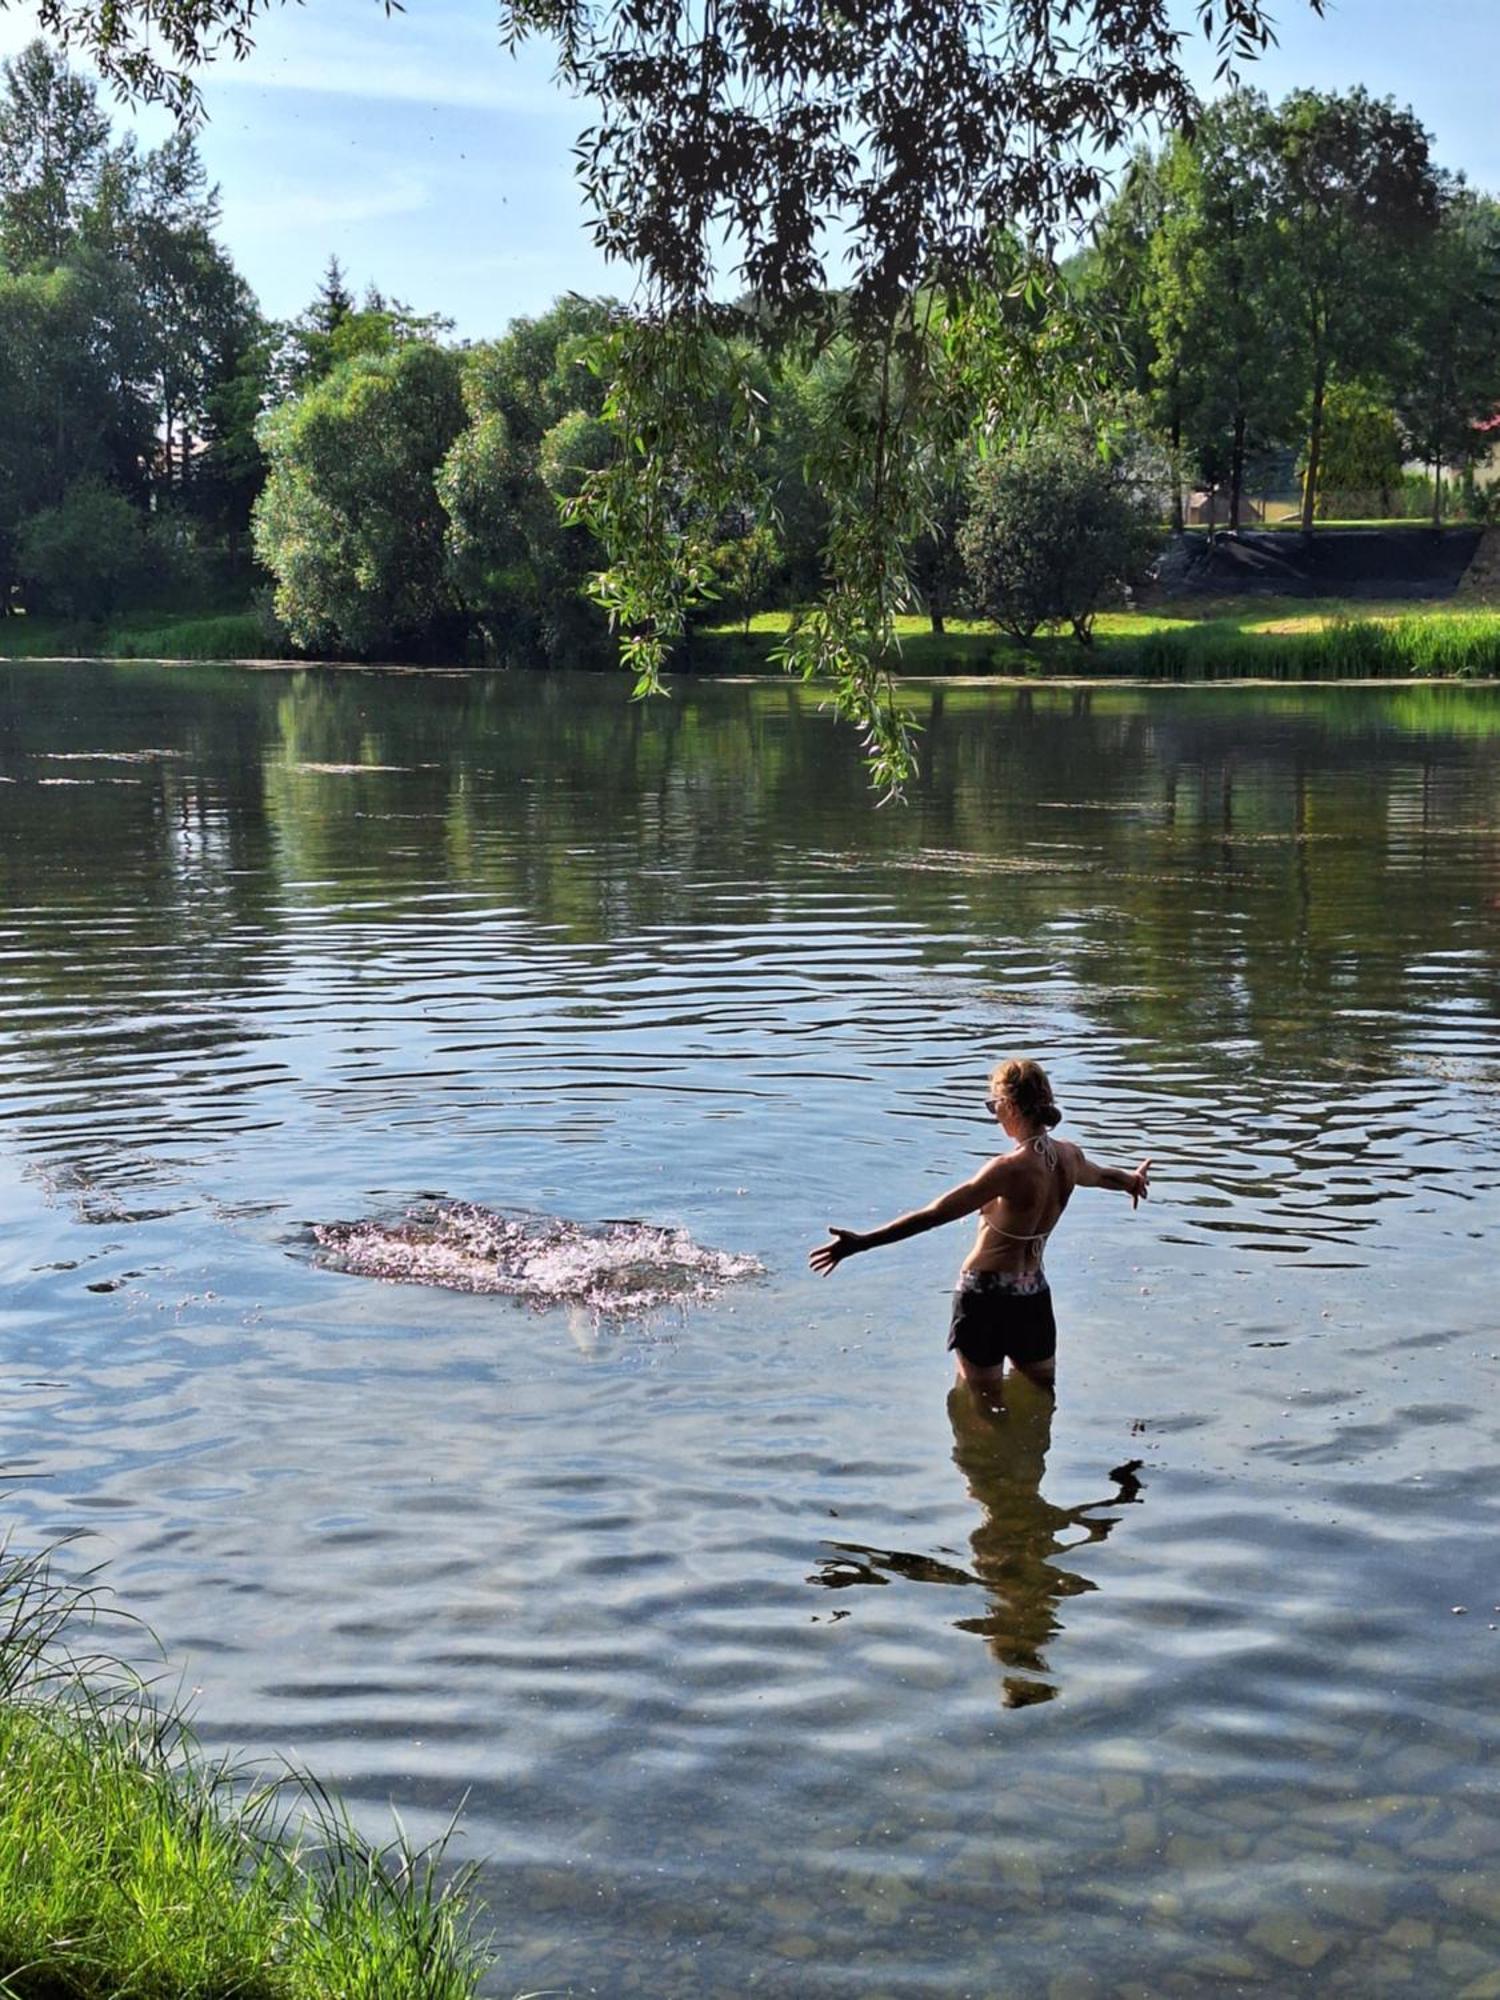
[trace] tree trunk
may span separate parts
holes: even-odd
[[[1325,366],[1320,364],[1315,371],[1301,522],[1303,533],[1309,536],[1313,533],[1321,462],[1326,374]]]
[[[1182,500],[1182,485],[1179,460],[1181,444],[1181,415],[1180,408],[1174,398],[1169,436],[1172,466],[1172,505],[1171,528],[1174,535],[1184,534],[1185,528]]]
[[[1433,499],[1432,522],[1434,529],[1440,530],[1443,524],[1442,505],[1442,479],[1443,461],[1440,453],[1433,461]]]
[[[1236,536],[1240,533],[1246,448],[1246,415],[1241,405],[1236,409],[1231,464],[1229,527],[1231,533]]]
[[[935,597],[929,597],[928,613],[931,632],[937,636],[943,636],[945,632],[945,615],[940,600]]]

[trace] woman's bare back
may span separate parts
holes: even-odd
[[[1040,1271],[1046,1242],[1065,1210],[1077,1181],[1081,1153],[1074,1145],[1045,1135],[1024,1141],[1003,1159],[1007,1168],[1004,1191],[979,1208],[976,1240],[961,1269],[967,1272],[988,1272],[1019,1275]]]

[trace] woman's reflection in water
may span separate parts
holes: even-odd
[[[1051,1699],[1056,1693],[1043,1651],[1062,1626],[1054,1611],[1059,1600],[1096,1590],[1094,1581],[1058,1565],[1054,1558],[1108,1537],[1119,1520],[1113,1509],[1140,1501],[1139,1460],[1128,1461],[1109,1473],[1115,1489],[1108,1496],[1068,1508],[1052,1505],[1041,1493],[1055,1405],[1050,1391],[1013,1372],[1002,1385],[978,1391],[960,1381],[949,1394],[948,1411],[954,1434],[954,1459],[982,1513],[970,1537],[972,1569],[920,1554],[841,1543],[810,1580],[833,1589],[890,1582],[893,1576],[916,1582],[984,1588],[990,1603],[982,1614],[956,1620],[957,1628],[983,1636],[1004,1672],[1004,1705],[1015,1708]]]
[[[1140,1501],[1139,1459],[1124,1463],[1109,1473],[1116,1489],[1108,1496],[1068,1508],[1052,1505],[1041,1493],[1055,1405],[1051,1393],[1012,1372],[1002,1388],[978,1393],[960,1382],[951,1391],[947,1407],[954,1434],[954,1459],[983,1515],[970,1537],[974,1576],[987,1589],[992,1603],[982,1616],[957,1620],[959,1628],[983,1635],[1003,1670],[1005,1706],[1021,1706],[1053,1698],[1056,1684],[1036,1677],[1048,1673],[1043,1649],[1061,1628],[1054,1609],[1059,1600],[1096,1590],[1096,1582],[1058,1565],[1053,1558],[1109,1537],[1119,1516],[1107,1510]]]

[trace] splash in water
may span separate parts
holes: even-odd
[[[763,1268],[754,1257],[699,1246],[685,1230],[625,1220],[591,1227],[554,1217],[504,1215],[470,1202],[436,1201],[413,1206],[399,1222],[373,1220],[313,1224],[312,1233],[328,1268],[390,1282],[427,1284],[473,1293],[510,1295],[541,1307],[583,1305],[602,1317],[635,1318],[668,1306],[701,1302],[715,1297],[725,1286],[758,1275]]]

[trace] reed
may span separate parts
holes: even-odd
[[[19,616],[0,619],[0,658],[23,659],[121,658],[208,661],[263,657],[270,646],[258,616],[249,611],[200,614],[140,614],[119,618],[106,624],[86,624],[52,618]]]
[[[270,644],[257,616],[252,613],[233,613],[173,620],[145,629],[129,629],[107,635],[103,649],[115,656],[136,659],[174,659],[198,661],[224,661],[259,658],[266,654]]]
[[[1256,628],[1225,620],[1151,631],[1137,638],[1115,635],[1099,643],[1096,671],[1153,679],[1196,680],[1240,679],[1323,680],[1422,678],[1474,679],[1500,675],[1500,619],[1480,613],[1386,619],[1340,618],[1291,630]],[[1057,671],[1057,656],[1049,654],[1047,665]]]
[[[73,1585],[58,1578],[48,1557],[0,1552],[0,1997],[18,2000],[472,2000],[486,1959],[469,1934],[471,1876],[444,1868],[444,1844],[415,1849],[401,1830],[383,1847],[364,1838],[335,1799],[307,1777],[210,1759],[197,1744],[180,1711],[95,1641],[103,1614],[95,1577]]]

